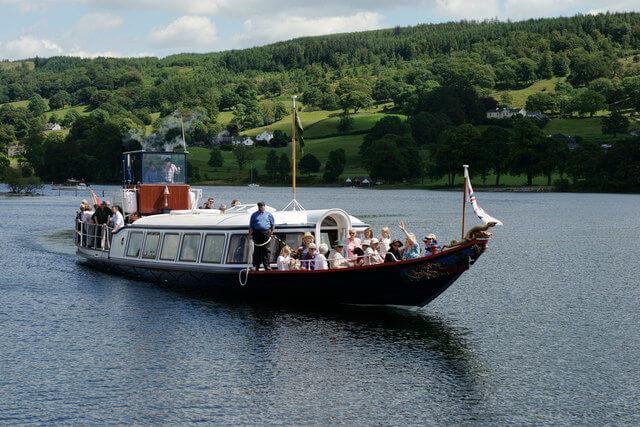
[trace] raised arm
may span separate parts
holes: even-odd
[[[411,244],[411,245],[415,246],[418,244],[417,243],[413,237],[406,231],[405,225],[403,221],[400,221],[399,226],[399,227],[403,232],[405,235],[407,239]]]

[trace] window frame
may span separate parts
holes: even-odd
[[[227,246],[227,233],[205,233],[201,243],[202,248],[201,251],[200,258],[199,262],[209,264],[224,264]],[[216,262],[212,261],[206,261],[204,260],[206,244],[207,244],[207,238],[210,236],[218,236],[223,238],[222,245],[222,249],[219,261]]]
[[[192,233],[186,232],[181,234],[178,254],[177,259],[178,262],[191,263],[196,263],[198,262],[203,240],[202,237],[202,233]],[[186,260],[182,259],[182,252],[184,248],[184,241],[187,236],[198,236],[199,240],[198,245],[196,249],[195,256],[195,260]]]
[[[161,248],[158,255],[158,259],[162,261],[175,261],[179,253],[181,244],[181,233],[177,232],[164,232],[166,233],[162,233],[162,241]],[[177,236],[178,240],[175,253],[173,257],[174,258],[163,258],[162,255],[163,252],[165,247],[165,240],[167,236]]]
[[[147,231],[144,237],[144,241],[142,246],[141,257],[143,259],[154,260],[158,258],[159,254],[159,250],[161,242],[162,234],[160,231]],[[147,248],[147,241],[150,235],[157,235],[158,239],[155,246],[155,256],[145,256],[145,252]]]
[[[141,255],[145,238],[145,232],[143,231],[131,231],[128,236],[126,249],[125,252],[125,257],[128,258],[139,258]],[[138,249],[138,254],[134,256],[129,254],[129,252],[131,245],[132,240],[134,235],[141,235],[140,245]]]

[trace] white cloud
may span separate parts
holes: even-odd
[[[147,36],[147,39],[152,47],[165,49],[176,48],[186,50],[209,46],[216,40],[217,32],[215,24],[209,18],[201,16],[183,16],[166,25],[163,25],[152,28]]]
[[[315,18],[278,16],[253,18],[245,21],[242,33],[231,36],[232,40],[246,46],[261,45],[281,40],[285,40],[303,36],[322,35],[335,33],[352,32],[382,28],[384,16],[380,14],[371,12],[361,12],[351,16],[339,16]]]
[[[30,36],[20,36],[19,38],[2,43],[0,43],[0,58],[13,60],[14,59],[20,59],[38,56],[45,57],[59,55],[63,54],[63,50],[59,45],[52,41],[47,39],[41,39]]]
[[[80,18],[74,28],[73,27],[74,32],[83,33],[87,33],[99,30],[107,30],[117,28],[123,26],[124,22],[123,17],[109,13],[91,13]]]
[[[491,18],[500,15],[500,0],[436,0],[433,2],[435,8],[434,12],[439,15],[451,19],[461,19],[459,18],[481,20],[485,18]]]

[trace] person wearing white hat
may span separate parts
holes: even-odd
[[[306,270],[316,270],[317,260],[317,247],[315,243],[310,243],[308,247],[308,252],[302,257],[301,264],[301,269]]]
[[[373,238],[362,243],[364,248],[366,242],[368,247],[365,249],[364,256],[364,265],[373,265],[382,263],[383,261],[378,251],[379,240],[377,238]]]

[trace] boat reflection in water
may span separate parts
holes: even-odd
[[[75,239],[78,254],[94,265],[133,277],[206,292],[219,297],[263,301],[285,301],[411,306],[424,306],[446,290],[486,249],[490,234],[478,231],[447,250],[428,257],[383,264],[324,270],[249,271],[253,246],[247,232],[251,214],[257,210],[256,206],[237,206],[222,212],[215,209],[197,209],[202,191],[191,189],[186,180],[186,153],[159,153],[142,151],[123,153],[123,187],[117,199],[131,223],[113,233],[105,227],[80,225]],[[347,240],[350,228],[361,234],[369,225],[338,208],[302,210],[295,200],[290,211],[265,207],[275,218],[275,237],[269,242],[273,264],[282,246],[297,247],[304,233],[312,233],[317,245],[325,243],[329,246],[336,240]],[[158,172],[150,173],[150,169],[157,169],[156,163],[162,163]],[[153,183],[145,182],[151,176]]]

